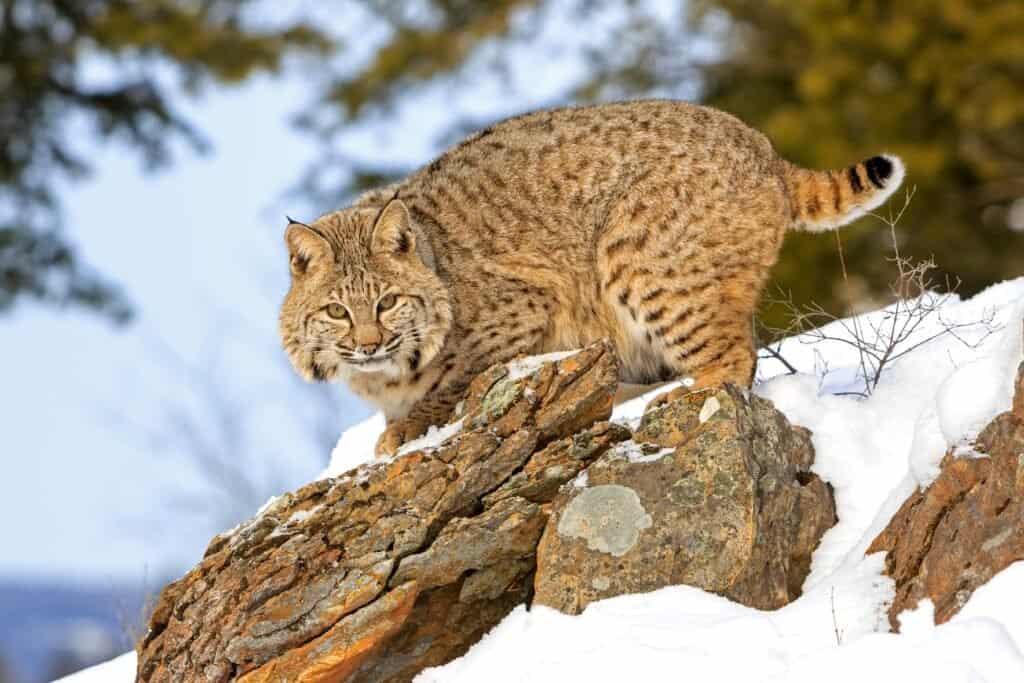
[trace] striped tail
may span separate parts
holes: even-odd
[[[792,206],[793,228],[813,232],[818,232],[835,229],[853,221],[882,204],[901,184],[906,171],[901,159],[892,155],[879,155],[842,170],[817,171],[805,169],[784,162],[784,179]]]

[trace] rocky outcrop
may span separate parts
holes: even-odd
[[[618,443],[589,465],[585,477],[577,480],[556,498],[538,551],[535,602],[576,614],[594,600],[676,584],[696,586],[759,609],[779,608],[797,597],[821,535],[837,521],[831,489],[809,470],[814,458],[808,431],[793,427],[770,403],[730,385],[713,393],[691,394],[649,410],[632,440]]]
[[[421,670],[457,657],[516,606],[532,598],[571,612],[599,597],[682,582],[707,588],[757,607],[776,607],[795,597],[808,568],[810,553],[834,518],[830,490],[808,471],[813,455],[806,432],[791,427],[768,403],[734,388],[678,398],[650,411],[635,434],[609,420],[618,377],[614,354],[608,344],[598,344],[566,357],[492,367],[473,382],[460,413],[461,430],[441,443],[318,482],[281,497],[250,522],[213,539],[201,564],[162,592],[145,638],[138,644],[140,682],[263,682],[409,681]]]
[[[462,431],[437,448],[416,451],[390,461],[370,464],[339,478],[316,482],[279,499],[250,522],[213,540],[199,566],[163,591],[151,620],[149,632],[139,645],[139,681],[156,682],[408,681],[421,669],[455,658],[532,592],[535,549],[548,518],[543,506],[562,485],[617,441],[628,438],[628,430],[607,423],[617,382],[614,352],[601,343],[566,358],[531,369],[496,367],[475,379],[463,406]]]
[[[973,453],[960,456],[951,449],[941,463],[939,477],[925,489],[915,492],[902,506],[886,528],[869,547],[868,552],[887,551],[885,573],[896,581],[896,595],[889,611],[890,622],[894,630],[899,629],[898,616],[903,610],[916,607],[921,599],[930,599],[934,606],[935,623],[943,623],[957,613],[976,589],[1014,561],[1024,560],[1024,367],[1023,363],[1018,371],[1013,409],[995,418],[977,438]]]

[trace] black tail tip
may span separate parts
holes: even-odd
[[[885,186],[885,180],[889,178],[893,173],[893,164],[891,160],[884,156],[875,156],[864,162],[865,167],[870,181],[876,187],[880,189]]]

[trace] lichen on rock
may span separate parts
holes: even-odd
[[[340,477],[318,481],[278,498],[252,520],[213,539],[201,564],[163,591],[138,650],[140,683],[402,682],[462,654],[516,606],[531,599],[572,613],[599,597],[687,582],[760,607],[778,606],[795,596],[818,538],[834,519],[829,489],[808,471],[814,455],[806,432],[792,427],[767,402],[734,388],[682,396],[649,411],[636,433],[609,421],[618,372],[614,351],[606,341],[572,353],[487,369],[472,383],[460,410],[461,430],[450,428],[393,458],[365,465]]]
[[[642,592],[673,584],[693,585],[761,609],[779,608],[797,597],[810,566],[810,557],[822,534],[836,522],[834,502],[830,488],[809,471],[814,456],[807,431],[793,426],[765,400],[729,385],[712,392],[696,392],[647,410],[633,439],[610,448],[587,468],[587,487],[564,487],[552,505],[551,516],[539,547],[535,602],[576,614],[594,600],[624,593]]]
[[[561,513],[556,531],[562,537],[584,539],[589,549],[619,557],[629,551],[637,542],[640,532],[652,526],[652,518],[644,509],[636,492],[624,486],[612,484],[588,487],[572,499]]]

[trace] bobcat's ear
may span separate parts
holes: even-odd
[[[310,266],[330,259],[332,252],[330,245],[324,237],[306,225],[290,220],[285,233],[285,240],[290,254],[290,269],[293,275],[301,275],[307,272]]]
[[[373,228],[371,240],[371,252],[375,254],[396,256],[402,258],[408,257],[416,252],[417,242],[416,237],[407,208],[400,199],[392,199],[381,212]]]

